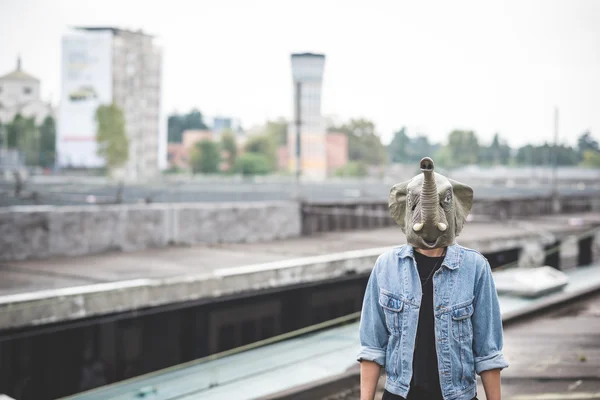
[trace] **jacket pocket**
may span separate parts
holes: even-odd
[[[384,310],[385,318],[387,327],[390,333],[396,335],[400,335],[402,328],[402,313],[404,306],[404,302],[399,295],[393,294],[380,288],[379,300],[379,304]]]
[[[471,341],[473,333],[472,330],[471,316],[472,316],[474,310],[473,306],[472,301],[470,303],[460,307],[456,308],[451,311],[452,323],[452,333],[455,340],[460,341]]]

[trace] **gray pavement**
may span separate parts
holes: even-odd
[[[600,399],[600,293],[596,293],[592,298],[569,305],[505,328],[505,353],[511,365],[502,372],[503,390],[503,398],[510,400],[546,400],[579,399]],[[479,398],[485,399],[481,388]]]
[[[398,245],[405,242],[405,237],[398,227],[371,230],[328,233],[273,242],[245,244],[230,244],[154,249],[128,253],[118,252],[89,256],[0,263],[0,296],[42,290],[144,278],[162,278],[206,274],[216,270],[327,254]],[[509,223],[489,222],[476,222],[468,223],[457,241],[461,244],[485,252],[520,246],[523,241],[549,240],[544,235],[562,236],[580,233],[600,224],[600,213],[538,217]]]

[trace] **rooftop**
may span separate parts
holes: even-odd
[[[323,54],[311,53],[306,52],[308,53],[294,53],[290,56],[295,57],[314,57],[325,58],[325,55]]]
[[[517,298],[505,295],[499,296],[503,322],[511,324],[505,328],[504,352],[511,366],[503,372],[503,392],[508,399],[591,399],[590,393],[598,390],[597,372],[600,361],[600,343],[597,339],[600,320],[598,312],[600,305],[600,264],[567,271],[570,283],[563,291],[534,299]],[[337,379],[344,373],[358,373],[358,364],[355,359],[359,346],[358,321],[243,351],[232,351],[222,357],[211,356],[70,397],[79,400],[112,399],[135,399],[151,393],[153,398],[167,399],[212,399],[233,398],[238,399],[279,398],[282,392],[314,383]],[[478,389],[478,397],[484,398],[481,383]],[[525,397],[536,394],[541,397]],[[583,297],[592,295],[592,299]],[[575,299],[584,299],[575,303]]]
[[[21,80],[34,81],[38,82],[39,79],[29,74],[22,70],[21,65],[21,58],[18,56],[17,61],[16,69],[9,73],[0,77],[0,81],[13,80]]]
[[[146,36],[153,37],[154,35],[147,34],[140,29],[136,30],[131,30],[114,27],[106,26],[77,26],[73,28],[77,30],[90,31],[110,31],[114,34],[117,35],[122,33],[126,33],[142,35]]]

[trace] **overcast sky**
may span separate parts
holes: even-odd
[[[17,53],[22,54],[24,70],[41,78],[43,96],[58,101],[60,90],[60,40],[68,25],[105,25],[144,30],[155,35],[164,49],[164,85],[163,106],[166,112],[186,111],[195,106],[205,113],[238,116],[246,128],[270,118],[291,115],[292,90],[289,54],[293,52],[321,52],[327,54],[323,93],[323,112],[344,119],[362,116],[373,120],[386,143],[403,124],[410,134],[423,133],[435,141],[443,140],[449,131],[456,128],[474,129],[484,143],[497,131],[513,145],[553,139],[553,106],[560,106],[560,140],[573,144],[580,133],[588,128],[600,139],[600,1],[426,1],[228,0],[196,1],[100,0],[0,0],[0,75],[14,69]]]

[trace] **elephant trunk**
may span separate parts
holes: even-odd
[[[426,226],[434,226],[439,222],[438,209],[438,196],[436,183],[434,173],[434,163],[430,158],[426,157],[421,160],[420,167],[424,175],[420,196],[421,210],[421,221]]]

